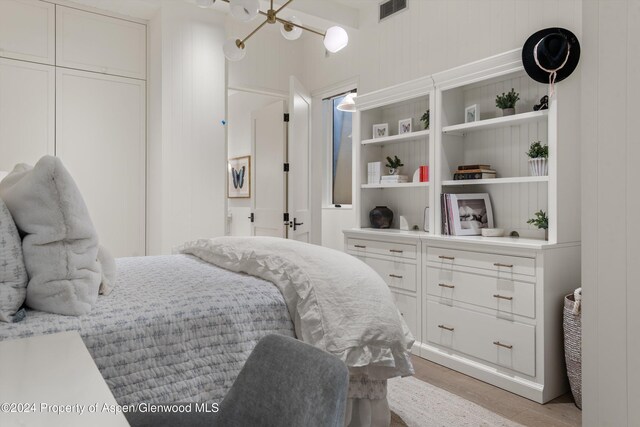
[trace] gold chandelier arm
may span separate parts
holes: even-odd
[[[268,23],[268,20],[266,20],[262,23],[256,28],[248,35],[245,38],[241,40],[241,44],[244,45],[245,42],[250,38],[257,32],[266,24]]]
[[[276,15],[278,13],[290,4],[293,0],[288,0],[287,2],[275,11]],[[271,9],[273,9],[273,0],[271,0]]]
[[[276,18],[277,21],[283,24],[291,25],[291,26],[299,28],[324,37],[325,33],[320,32],[316,30],[300,25],[294,23],[280,18]]]

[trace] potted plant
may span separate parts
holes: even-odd
[[[389,168],[389,174],[391,175],[395,175],[399,174],[400,170],[400,168],[404,165],[398,157],[394,156],[393,160],[391,157],[387,156],[386,158],[387,162],[386,167]]]
[[[502,95],[497,95],[496,100],[496,106],[501,109],[503,116],[515,115],[515,107],[516,103],[519,99],[519,93],[515,92],[513,87],[510,92],[506,93],[503,92]]]
[[[532,176],[544,176],[548,175],[548,145],[542,145],[540,141],[536,141],[531,144],[528,152],[526,153],[529,158],[529,166],[530,172]]]
[[[423,123],[425,131],[426,130],[428,130],[430,125],[430,111],[428,108],[419,120]]]
[[[545,229],[545,240],[548,240],[548,217],[546,213],[542,210],[534,213],[535,217],[528,220],[527,223],[535,226],[539,229]]]

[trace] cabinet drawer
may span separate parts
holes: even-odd
[[[385,241],[379,241],[349,238],[347,241],[347,250],[359,256],[365,256],[368,254],[373,254],[389,256],[396,258],[416,259],[416,245],[389,242]]]
[[[414,338],[419,339],[417,332],[418,318],[417,299],[418,298],[395,292],[391,292],[394,298],[397,307],[405,321]]]
[[[535,376],[535,327],[494,317],[460,308],[444,305],[437,302],[427,300],[427,328],[426,335],[429,342],[451,349],[530,376]]]
[[[427,293],[444,299],[468,303],[495,309],[499,312],[524,316],[535,318],[535,284],[503,278],[462,272],[455,270],[427,267]]]
[[[417,282],[416,271],[417,267],[415,264],[403,262],[377,259],[369,257],[361,257],[362,261],[372,267],[385,281],[389,287],[415,292],[417,291]]]
[[[454,250],[435,247],[428,247],[427,252],[427,262],[433,263],[448,268],[457,266],[461,266],[479,268],[500,273],[511,273],[531,276],[535,276],[535,258],[522,257],[460,250]]]

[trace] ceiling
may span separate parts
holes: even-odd
[[[378,0],[295,0],[287,9],[331,23],[334,23],[353,28],[359,28],[359,9],[378,3]],[[70,0],[76,3],[141,19],[150,20],[160,8],[162,1],[175,2],[183,2],[195,4],[195,0]],[[228,6],[225,2],[218,0],[214,5],[213,9],[222,13],[228,13]],[[263,10],[268,8],[269,1],[261,0]],[[283,4],[285,0],[276,0],[274,4],[279,5]]]

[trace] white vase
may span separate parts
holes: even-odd
[[[548,176],[548,158],[534,158],[528,160],[529,164],[530,172],[531,176]]]

